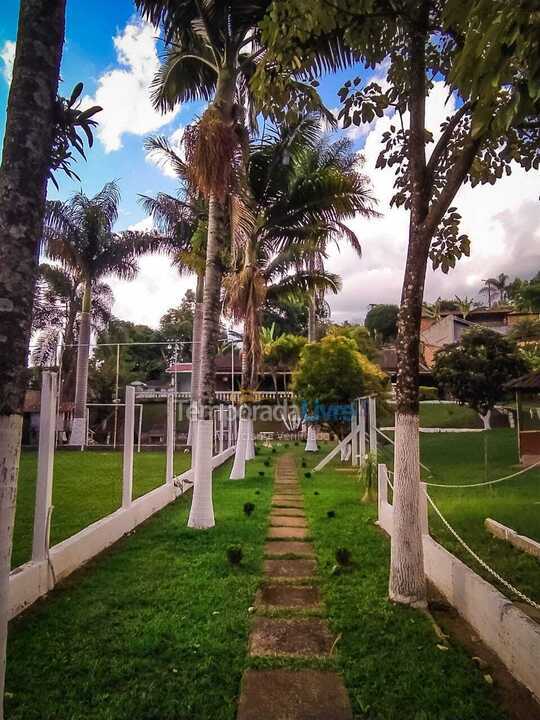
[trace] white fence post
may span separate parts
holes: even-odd
[[[134,427],[135,417],[135,387],[131,386],[126,386],[125,399],[124,432],[123,465],[122,504],[122,508],[129,508],[132,502],[133,476]]]
[[[364,400],[360,399],[358,402],[359,416],[359,424],[360,428],[359,435],[359,453],[361,460],[361,464],[363,464],[365,460],[366,450],[366,430],[365,413],[365,409]]]
[[[351,417],[351,429],[352,433],[351,444],[352,466],[358,466],[358,428],[357,407],[357,403],[353,401],[352,407],[353,411]]]
[[[48,554],[50,531],[50,515],[52,507],[52,492],[56,422],[57,382],[57,373],[44,371],[42,375],[41,403],[40,414],[38,462],[32,552],[32,560],[37,562],[45,560]]]
[[[377,444],[376,421],[376,397],[369,397],[369,434],[370,454],[372,454],[374,462],[378,461],[377,460]]]
[[[428,505],[427,496],[427,488],[426,483],[420,481],[419,506],[419,512],[420,524],[422,535],[429,535]]]
[[[166,434],[166,482],[172,482],[174,474],[174,452],[175,430],[175,421],[174,396],[172,392],[169,392],[167,396],[167,411]]]
[[[382,522],[383,508],[388,502],[388,479],[387,468],[385,464],[379,462],[378,467],[378,497],[377,501],[378,505],[378,521]]]
[[[219,451],[221,454],[224,450],[224,418],[225,420],[224,412],[224,408],[223,404],[220,404],[219,409]]]

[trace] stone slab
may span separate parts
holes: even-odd
[[[329,629],[327,621],[318,618],[300,619],[282,619],[261,617],[254,620],[249,640],[249,655],[258,657],[281,656],[312,658],[329,657],[335,639]]]
[[[264,572],[268,577],[283,578],[304,578],[313,577],[316,573],[316,564],[315,560],[309,559],[268,559],[264,561]]]
[[[283,496],[277,495],[272,498],[272,503],[274,506],[295,507],[303,507],[304,504],[303,497],[299,496]]]
[[[275,515],[285,516],[290,517],[299,517],[304,518],[305,514],[301,508],[279,508],[273,507],[271,517]]]
[[[298,557],[314,557],[315,555],[314,546],[310,543],[298,541],[272,541],[266,543],[264,549],[265,554],[267,557],[289,555],[294,555]]]
[[[267,532],[267,539],[298,539],[302,540],[310,536],[307,528],[291,527],[270,527]]]
[[[337,673],[311,670],[294,671],[284,670],[247,670],[243,678],[237,720],[352,720],[353,716],[349,698],[342,679]]]
[[[320,588],[317,586],[309,586],[281,584],[264,584],[258,591],[256,597],[255,606],[259,608],[300,609],[315,609],[320,608],[321,604]]]
[[[291,494],[296,495],[300,495],[302,494],[298,486],[287,485],[274,486],[274,494],[278,495],[280,494],[287,495]]]
[[[280,514],[276,513],[277,514],[272,513],[270,517],[270,522],[271,526],[278,527],[290,527],[307,528],[308,524],[305,518],[301,517],[296,517],[284,516]]]

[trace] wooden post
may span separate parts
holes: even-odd
[[[365,406],[364,402],[361,398],[358,402],[359,424],[359,448],[360,462],[361,466],[365,461],[366,451],[366,431],[365,410]]]
[[[123,460],[123,475],[122,498],[122,508],[127,508],[131,505],[132,499],[133,477],[134,426],[135,418],[135,388],[127,385],[125,395],[124,437]]]
[[[428,507],[427,494],[427,488],[426,483],[420,481],[419,506],[420,524],[422,535],[429,535]]]
[[[377,460],[377,443],[376,420],[376,397],[369,397],[369,435],[370,453],[373,457],[373,460],[376,464]]]
[[[358,466],[358,427],[357,408],[357,404],[355,401],[352,405],[351,426],[352,435],[351,442],[351,446],[352,466]]]
[[[378,508],[378,519],[381,520],[383,506],[388,503],[388,477],[386,464],[380,463],[378,466],[378,496],[377,500]]]
[[[223,404],[220,404],[219,409],[219,451],[221,454],[224,450],[224,423],[225,417]]]
[[[45,560],[48,555],[50,532],[50,516],[52,509],[52,493],[56,423],[57,379],[57,373],[45,371],[42,374],[41,405],[40,412],[38,460],[32,553],[32,560],[36,562]]]
[[[166,435],[166,482],[172,482],[174,474],[174,459],[175,421],[174,394],[170,390],[167,395],[167,412]]]

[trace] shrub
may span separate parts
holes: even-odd
[[[319,495],[319,492],[318,491],[314,491],[314,495]]]
[[[419,401],[432,400],[438,400],[438,389],[433,387],[425,386],[419,386]]]
[[[272,453],[276,453],[276,448],[272,447]]]
[[[255,490],[255,494],[258,495],[260,494],[260,490]]]
[[[269,467],[270,465],[271,464],[269,459],[268,459],[266,460],[265,460],[263,464],[265,465],[263,466]]]
[[[302,459],[301,464],[302,468],[306,468],[307,466],[306,460],[304,459]]]
[[[284,446],[284,448],[289,448],[289,443],[285,443]]]
[[[244,513],[249,517],[253,512],[255,508],[254,504],[250,502],[246,502],[243,507]]]
[[[243,558],[243,551],[241,545],[232,545],[227,548],[226,554],[228,561],[232,566],[236,566],[240,564]]]
[[[299,442],[297,440],[296,442],[295,440],[294,444],[297,448],[299,446]]]
[[[365,504],[377,501],[377,465],[375,453],[368,453],[365,458],[360,468],[359,474],[359,478],[365,490],[362,500]]]
[[[330,518],[334,518],[336,516],[336,512],[334,510],[331,510],[327,511],[327,517]]]
[[[308,471],[304,473],[304,477],[308,479],[312,477],[312,473]]]
[[[261,471],[258,472],[258,474],[260,477],[264,477],[265,476],[265,472],[261,470]]]
[[[349,566],[351,559],[351,552],[348,548],[341,547],[336,550],[335,554],[336,562],[341,566]]]

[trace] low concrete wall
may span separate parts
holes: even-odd
[[[424,563],[427,577],[467,622],[473,627],[481,640],[498,656],[515,678],[525,686],[540,700],[540,674],[538,667],[540,660],[540,626],[491,585],[431,538],[429,534],[424,534],[423,539]],[[387,474],[385,466],[379,466],[379,525],[391,536],[393,523],[393,506],[387,502],[386,493]]]
[[[10,604],[9,613],[11,619],[30,606],[38,599],[54,588],[55,584],[75,571],[174,500],[188,490],[183,484],[191,481],[193,472],[191,469],[174,478],[174,482],[166,483],[132,502],[128,507],[120,509],[87,527],[78,533],[51,548],[49,554],[49,559],[38,562],[31,561],[13,570],[10,575],[9,596]],[[234,446],[213,457],[213,468],[222,464],[234,454]]]
[[[514,530],[488,517],[485,521],[485,527],[492,535],[500,539],[508,542],[520,550],[537,558],[540,558],[540,543],[526,536],[520,535]]]

